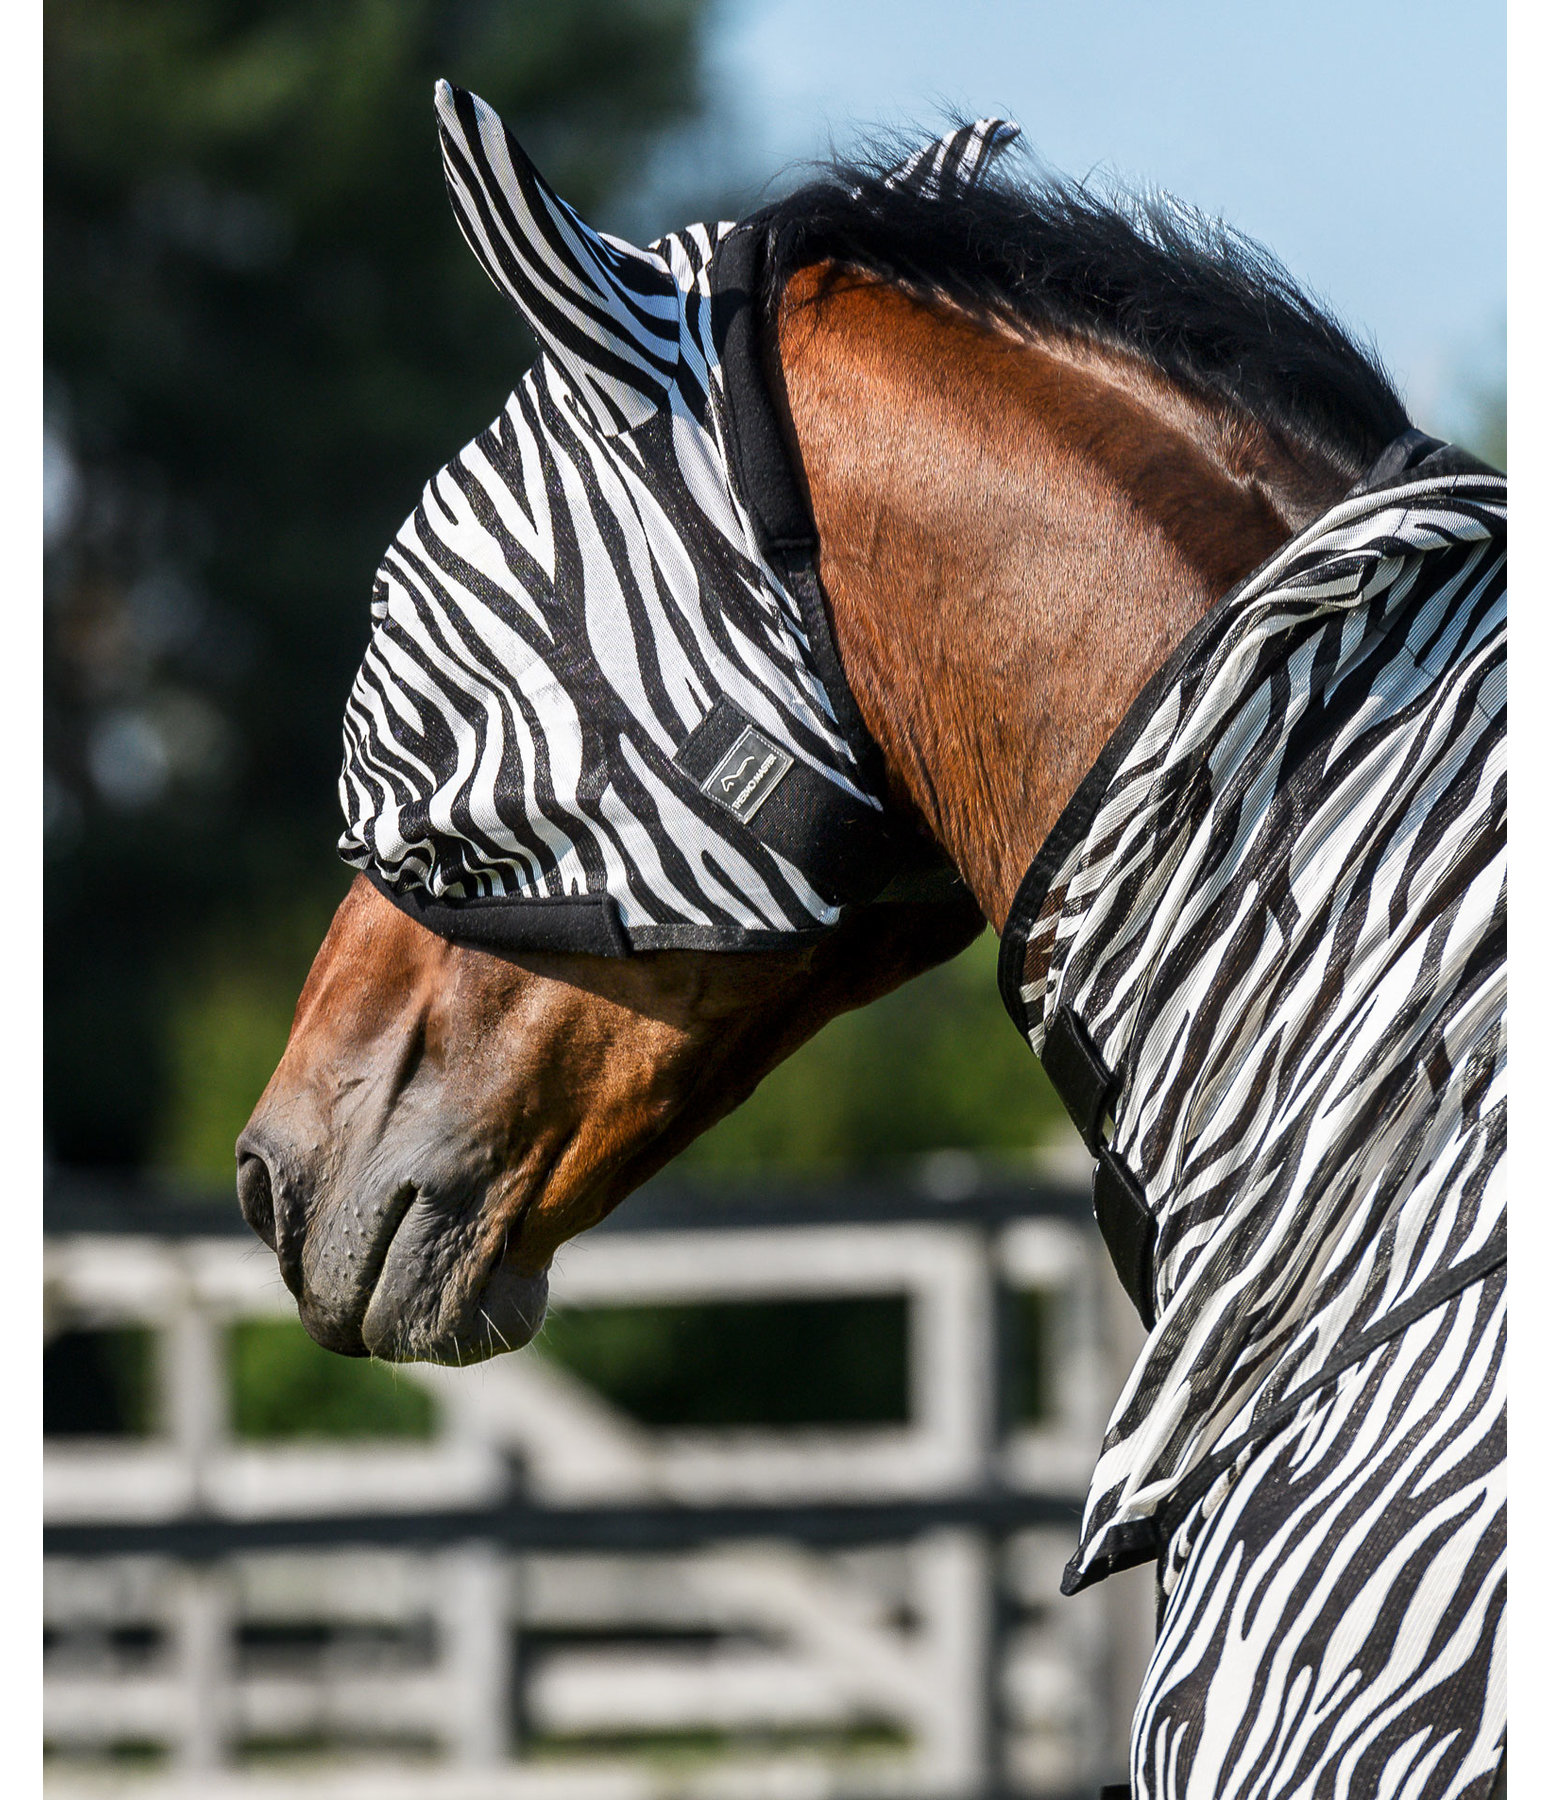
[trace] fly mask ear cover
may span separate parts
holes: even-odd
[[[541,353],[497,420],[434,477],[385,556],[373,591],[371,639],[346,710],[340,853],[397,905],[443,936],[496,948],[576,950],[621,955],[638,948],[764,948],[834,926],[845,906],[875,899],[903,860],[909,838],[884,815],[878,757],[844,682],[815,572],[816,532],[793,478],[762,376],[757,311],[763,237],[756,225],[689,226],[643,250],[592,230],[553,192],[484,102],[441,82],[436,99],[449,194],[467,242],[538,338]],[[984,120],[926,146],[892,175],[932,194],[975,179],[1016,128]]]

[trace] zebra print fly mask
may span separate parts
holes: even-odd
[[[833,927],[845,907],[877,898],[912,851],[885,817],[876,755],[840,671],[815,573],[816,532],[793,478],[761,374],[756,300],[762,243],[757,225],[694,225],[641,249],[592,230],[551,190],[490,107],[443,82],[435,94],[446,178],[459,226],[478,259],[538,338],[541,353],[497,420],[435,475],[387,552],[374,585],[371,639],[346,708],[340,853],[400,907],[445,936],[494,947],[621,953],[652,948],[752,949]],[[900,164],[887,179],[935,195],[975,181],[1018,128],[991,119],[953,131]]]

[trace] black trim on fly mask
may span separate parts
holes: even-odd
[[[761,553],[797,602],[812,659],[842,734],[864,779],[875,788],[883,785],[883,759],[857,707],[839,656],[817,570],[818,530],[799,484],[765,374],[759,299],[767,247],[763,215],[754,215],[721,240],[711,260],[712,329],[722,368],[729,465],[739,494],[748,510]],[[749,827],[770,847],[791,858],[829,899],[860,903],[889,898],[944,898],[963,884],[940,847],[871,808],[858,804],[834,784],[797,762]],[[737,711],[723,699],[674,757],[687,771],[699,752],[691,747],[702,732],[715,738],[724,728],[716,721]],[[822,876],[838,886],[825,890]]]
[[[882,758],[857,708],[835,645],[816,567],[819,545],[817,527],[799,485],[765,376],[759,314],[760,275],[766,248],[762,221],[756,216],[724,237],[711,260],[712,329],[722,367],[730,471],[748,510],[761,551],[798,604],[813,661],[841,731],[864,776],[880,778]]]
[[[416,922],[449,941],[495,952],[573,952],[625,958],[632,953],[613,899],[607,894],[559,897],[514,898],[503,896],[437,901],[418,889],[396,890],[374,869],[365,871],[375,889]]]

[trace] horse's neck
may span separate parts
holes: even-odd
[[[819,275],[805,270],[788,287],[779,322],[780,374],[820,539],[820,568],[842,661],[865,722],[884,753],[896,802],[912,804],[958,866],[991,923],[1000,930],[1021,877],[1070,796],[1142,687],[1204,610],[1346,485],[1336,473],[1295,465],[1254,428],[1224,420],[1125,358],[1074,345],[1032,344],[870,282],[850,282],[813,303]]]

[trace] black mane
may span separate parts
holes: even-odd
[[[1080,183],[1048,176],[1022,181],[1006,173],[1006,155],[975,189],[938,200],[883,181],[896,156],[881,154],[854,162],[839,162],[757,215],[767,234],[761,301],[769,318],[788,278],[802,267],[829,260],[919,292],[939,295],[980,314],[1098,341],[1138,356],[1186,390],[1246,412],[1291,449],[1313,449],[1354,480],[1411,421],[1379,361],[1299,287],[1273,255],[1249,239],[1163,196],[1109,198]]]

